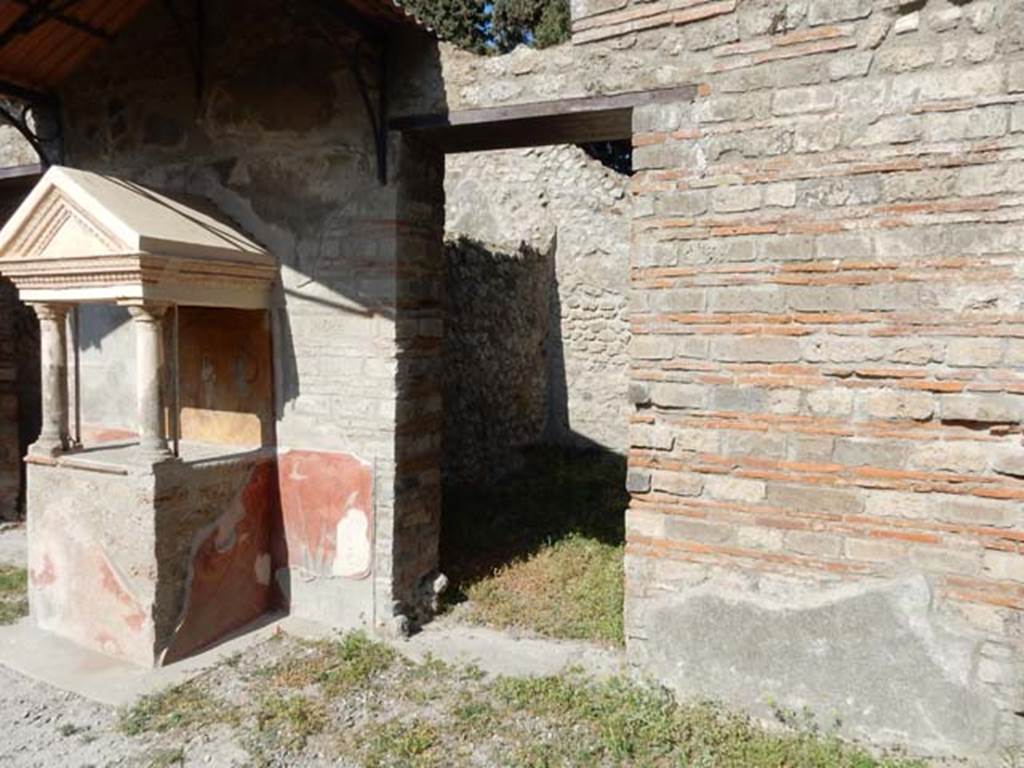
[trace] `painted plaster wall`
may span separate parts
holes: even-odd
[[[1024,134],[1024,3],[866,1],[726,2],[576,4],[575,44],[540,53],[523,50],[484,62],[446,51],[447,102],[455,109],[688,84],[699,86],[696,100],[638,110],[634,117],[632,369],[626,620],[630,658],[686,694],[713,695],[766,711],[766,699],[840,716],[847,733],[878,741],[905,740],[931,752],[987,753],[1024,742],[1018,711],[1024,698],[1024,580],[1020,354],[1022,295],[1019,156]]]
[[[445,360],[446,473],[454,479],[480,480],[509,463],[517,448],[543,442],[599,447],[625,453],[630,405],[627,398],[629,329],[626,315],[629,278],[629,230],[632,211],[628,177],[608,169],[578,147],[570,146],[449,155],[446,161],[446,222],[448,290]]]
[[[32,614],[38,625],[92,649],[145,666],[170,662],[194,652],[262,615],[273,603],[271,535],[276,511],[276,466],[272,459],[255,457],[227,461],[161,465],[154,469],[125,464],[123,475],[33,463],[29,469],[29,595]]]
[[[124,308],[111,305],[83,305],[78,308],[79,336],[77,353],[80,379],[77,388],[72,385],[72,399],[75,391],[79,391],[84,442],[94,443],[105,437],[116,437],[136,431],[135,354],[135,334],[128,311]],[[69,361],[75,356],[74,341],[69,335]]]
[[[63,94],[69,164],[122,175],[167,191],[205,196],[274,254],[282,266],[272,312],[275,432],[279,451],[280,536],[290,544],[275,578],[297,614],[345,625],[375,622],[387,626],[395,613],[412,614],[421,581],[435,568],[439,494],[440,394],[434,380],[440,335],[441,157],[391,136],[388,185],[379,184],[372,129],[348,63],[353,37],[341,29],[333,46],[270,2],[231,2],[212,10],[204,96],[198,104],[186,51],[164,8],[156,3],[106,51],[94,58],[67,86]],[[370,572],[326,573],[306,557],[307,552],[363,552],[365,535],[373,543]],[[342,465],[340,475],[303,474],[288,456],[317,453],[326,466]],[[296,497],[318,500],[328,531],[306,527],[310,506]],[[367,47],[363,63],[371,103],[377,104],[374,58]],[[338,526],[356,497],[367,520]],[[114,353],[118,366],[129,359],[126,350]],[[318,476],[327,487],[309,487]]]
[[[182,439],[201,442],[252,448],[274,444],[274,427],[270,319],[267,312],[217,308],[181,307],[178,320],[180,417]],[[174,348],[172,339],[165,345],[168,350]],[[166,325],[174,325],[171,318]],[[174,385],[168,381],[169,391]]]

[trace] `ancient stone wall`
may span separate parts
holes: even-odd
[[[904,740],[931,752],[989,753],[1024,740],[1019,712],[1024,696],[1024,471],[1021,325],[1024,295],[1021,149],[1024,145],[1024,3],[869,0],[727,1],[575,4],[574,44],[547,53],[522,50],[478,64],[452,51],[445,57],[449,105],[462,108],[693,84],[697,99],[639,109],[634,114],[632,377],[626,622],[630,657],[686,694],[710,695],[764,709],[768,699],[838,717],[847,733],[878,741]]]
[[[629,330],[626,317],[628,280],[628,233],[631,217],[628,178],[609,169],[576,146],[556,147],[448,156],[446,166],[447,284],[445,354],[445,470],[450,479],[487,479],[511,463],[517,449],[544,441],[625,452],[629,405],[626,395]]]
[[[12,520],[18,517],[21,485],[18,413],[16,339],[16,327],[17,295],[12,285],[6,281],[0,281],[0,520]]]
[[[35,151],[25,138],[15,128],[3,122],[0,126],[0,168],[6,168],[18,166],[28,166],[38,164],[39,158]]]
[[[17,292],[9,281],[0,278],[0,520],[16,520],[22,516],[23,490],[21,458],[27,445],[38,434],[38,388],[39,346],[33,343],[36,339],[36,323],[33,311],[18,301]],[[0,167],[24,164],[24,152],[29,145],[12,129],[5,131],[0,125]],[[17,178],[0,187],[0,227],[7,220],[29,189],[29,182]]]
[[[319,478],[329,486],[281,493],[283,537],[291,545],[276,576],[297,614],[341,624],[388,622],[396,612],[410,612],[420,583],[436,565],[425,542],[435,541],[439,498],[440,392],[422,383],[440,353],[441,195],[442,158],[429,150],[390,136],[387,185],[379,181],[373,128],[347,53],[355,46],[350,31],[322,20],[335,42],[271,2],[229,2],[211,9],[203,93],[198,99],[187,48],[162,5],[150,6],[116,42],[92,58],[62,91],[69,165],[117,174],[166,191],[206,197],[273,253],[282,267],[272,309],[276,440],[282,451],[320,452],[326,465],[343,460],[363,468],[338,478]],[[91,327],[83,375],[83,405],[89,419],[118,420],[116,408],[131,415],[132,402],[102,394],[102,382],[130,363],[131,354],[109,309],[106,333],[101,316]],[[353,574],[314,553],[347,549],[346,536],[364,537],[351,543],[357,548],[373,541],[370,566]],[[372,47],[362,47],[360,61],[369,104],[378,104],[379,70]],[[373,498],[360,501],[361,524],[342,524],[352,510],[334,507],[338,497],[361,500],[367,473]],[[304,526],[309,504],[328,505],[323,514],[339,526],[326,532]],[[402,49],[426,43],[417,36]],[[406,461],[400,489],[397,466]]]

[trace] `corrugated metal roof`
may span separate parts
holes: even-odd
[[[0,79],[31,90],[46,91],[57,86],[92,53],[123,29],[150,0],[11,0],[0,0]],[[398,23],[425,26],[393,0],[348,0],[343,3],[370,21],[391,25]]]

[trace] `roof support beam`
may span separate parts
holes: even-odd
[[[29,3],[25,11],[14,20],[0,35],[0,49],[16,38],[30,32],[47,20],[49,14],[61,14],[80,0],[36,0]]]
[[[53,10],[44,6],[36,11],[46,20],[52,20],[64,25],[108,42],[114,40],[114,35],[105,30],[82,21],[77,18],[57,10]],[[28,0],[12,0],[15,4],[31,10],[35,10],[38,4]],[[68,6],[63,9],[66,10]]]

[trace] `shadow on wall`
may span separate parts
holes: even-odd
[[[555,267],[556,239],[542,252],[523,243],[515,253],[502,252],[465,236],[446,245],[447,280],[443,378],[445,399],[444,446],[444,506],[441,542],[441,567],[453,584],[445,601],[457,603],[467,599],[463,589],[508,564],[526,559],[548,545],[574,535],[612,546],[624,544],[624,511],[628,504],[625,457],[571,430],[565,346],[561,330],[562,304]]]
[[[41,376],[39,322],[33,310],[19,302],[14,313],[15,331],[15,352],[18,363],[16,374],[16,387],[18,399],[18,408],[17,413],[20,457],[27,455],[28,447],[38,439],[41,429]],[[25,481],[26,469],[24,463],[19,460],[20,482],[20,494],[18,506],[21,516],[25,515]]]
[[[516,251],[501,250],[465,236],[446,244],[445,338],[443,343],[444,429],[444,476],[447,485],[477,485],[491,483],[521,466],[521,450],[540,444],[605,451],[607,447],[573,430],[565,345],[562,333],[562,292],[556,271],[557,233],[543,250],[522,243]]]

